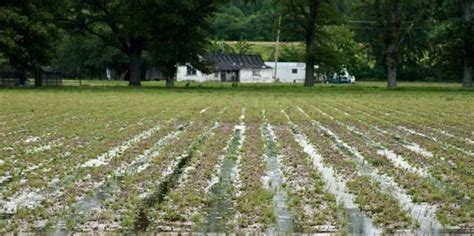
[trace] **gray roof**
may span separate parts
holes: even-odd
[[[267,66],[264,62],[260,55],[251,55],[229,54],[211,54],[208,59],[215,65],[213,67],[214,71],[232,70],[249,69],[271,69],[271,67]]]

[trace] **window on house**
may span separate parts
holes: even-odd
[[[256,69],[252,70],[252,72],[253,76],[260,76],[260,70]]]
[[[189,76],[196,75],[197,71],[196,70],[193,66],[189,65],[187,65],[187,75]]]
[[[219,73],[217,72],[215,72],[214,75],[215,78],[218,78],[219,77]]]
[[[292,69],[292,73],[295,74],[299,73],[298,72],[298,69]]]

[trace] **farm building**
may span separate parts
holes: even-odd
[[[214,72],[210,74],[203,73],[195,68],[190,64],[183,65],[178,67],[177,76],[177,81],[195,81],[199,82],[212,81],[230,82],[253,83],[270,83],[274,82],[273,77],[273,71],[272,67],[265,64],[260,55],[246,55],[224,54],[209,55],[209,59],[213,64],[212,71]]]

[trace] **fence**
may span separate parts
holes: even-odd
[[[43,72],[41,76],[42,76],[42,86],[62,86],[63,84],[63,78],[62,73],[58,72]],[[0,87],[16,87],[20,85],[18,77],[17,79],[17,74],[14,72],[0,72]],[[28,81],[27,83],[27,87],[29,85]]]
[[[19,85],[19,79],[17,78],[17,74],[14,72],[0,72],[0,87],[14,87]]]
[[[62,73],[46,73],[46,72],[42,74],[42,85],[45,86],[62,86],[63,78]]]

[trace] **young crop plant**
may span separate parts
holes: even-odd
[[[194,158],[190,164],[188,169],[184,172],[179,184],[175,189],[171,191],[165,201],[164,201],[156,207],[156,210],[151,213],[153,219],[151,227],[161,231],[191,231],[199,228],[199,222],[194,221],[199,219],[199,213],[205,206],[206,190],[208,183],[211,179],[214,172],[214,168],[220,155],[224,155],[226,143],[222,140],[228,140],[233,128],[232,124],[224,123],[216,130],[214,134],[200,150],[196,158]]]
[[[275,128],[276,137],[282,148],[282,157],[283,171],[286,177],[287,181],[286,185],[288,189],[290,202],[290,208],[293,214],[295,225],[303,232],[311,233],[320,232],[336,232],[340,225],[337,206],[334,196],[324,190],[324,184],[317,172],[313,169],[309,158],[302,150],[295,141],[291,133],[285,126]],[[284,147],[281,145],[285,143]]]
[[[241,185],[238,191],[241,193],[237,197],[237,204],[236,208],[239,213],[237,216],[237,223],[243,232],[260,233],[265,231],[266,229],[275,224],[276,218],[274,210],[273,212],[272,192],[264,188],[263,184],[266,167],[264,156],[264,145],[260,130],[262,120],[261,119],[260,110],[255,106],[247,108],[246,117],[246,129],[245,138],[242,149],[242,159],[239,166],[240,172]]]
[[[317,233],[368,235],[395,234],[435,235],[450,233],[468,234],[473,231],[474,187],[473,179],[474,131],[473,92],[455,89],[454,85],[430,84],[431,88],[422,88],[419,83],[401,83],[401,89],[387,91],[376,82],[359,82],[353,85],[319,85],[315,88],[301,88],[297,85],[237,84],[215,82],[211,83],[177,82],[175,89],[162,89],[165,83],[157,81],[143,82],[144,88],[127,88],[124,81],[86,81],[87,86],[77,87],[69,81],[62,88],[18,89],[0,89],[0,234],[37,234],[62,233],[66,234],[167,233],[180,234],[203,233],[256,234],[284,234]]]

